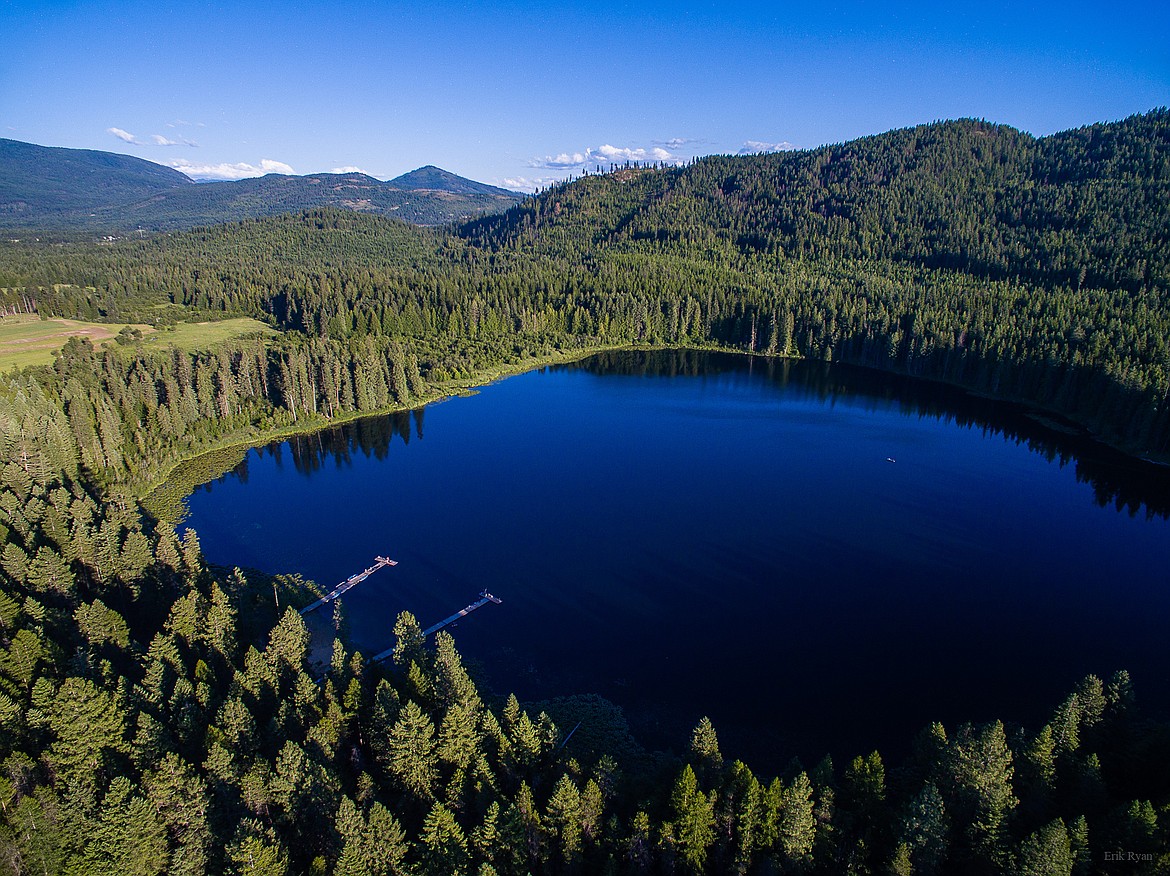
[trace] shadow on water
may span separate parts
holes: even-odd
[[[904,415],[923,417],[996,436],[1022,446],[1063,467],[1072,464],[1078,481],[1092,486],[1097,505],[1151,518],[1170,519],[1170,467],[1136,458],[1097,441],[1082,428],[1056,414],[1037,412],[1018,404],[975,395],[954,386],[871,369],[833,363],[763,357],[746,358],[742,355],[694,350],[605,352],[576,363],[556,367],[610,376],[621,375],[640,377],[708,376],[747,369],[766,378],[790,395],[831,403],[846,399],[863,410],[876,411],[894,403]]]
[[[875,411],[896,404],[898,412],[978,431],[1025,447],[1060,467],[1073,466],[1077,481],[1091,486],[1097,505],[1149,518],[1170,519],[1170,467],[1136,458],[1097,441],[1082,428],[1054,414],[1034,412],[1025,406],[971,394],[957,387],[854,366],[693,350],[613,351],[549,369],[642,378],[715,375],[746,370],[763,377],[794,398],[808,398],[831,403],[844,399],[864,410]],[[270,456],[281,466],[287,452],[297,473],[310,476],[331,460],[335,466],[348,465],[355,454],[379,460],[385,459],[396,439],[406,445],[423,437],[425,407],[360,420],[257,448],[257,459]],[[216,481],[231,477],[247,482],[250,455]]]
[[[249,478],[249,463],[271,458],[279,468],[284,466],[286,453],[297,473],[308,476],[320,471],[331,461],[335,467],[348,466],[356,455],[383,461],[389,454],[391,445],[396,439],[407,445],[413,440],[422,440],[425,407],[412,410],[365,418],[306,434],[298,435],[256,448],[237,465],[209,483],[200,486],[198,490],[209,490],[213,484],[234,479],[245,485]]]

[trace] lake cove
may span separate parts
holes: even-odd
[[[599,693],[622,706],[641,742],[680,750],[700,717],[711,716],[726,757],[744,759],[759,773],[778,772],[796,755],[810,766],[828,751],[839,761],[876,748],[897,757],[925,724],[991,720],[1038,725],[1085,674],[1130,670],[1139,700],[1150,708],[1170,697],[1170,521],[1170,471],[1122,455],[1024,410],[947,387],[839,365],[671,351],[611,353],[510,378],[468,396],[255,449],[234,471],[194,492],[189,517],[211,562],[305,575],[329,589],[384,554],[397,560],[344,595],[352,645],[370,655],[390,645],[395,615],[409,609],[425,628],[472,602],[483,589],[502,597],[449,628],[466,660],[494,690],[532,700],[574,693]]]

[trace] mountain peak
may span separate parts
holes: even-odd
[[[106,232],[134,228],[169,230],[323,207],[389,215],[420,225],[437,225],[509,208],[525,196],[466,179],[432,165],[424,166],[387,184],[360,172],[299,175],[273,173],[260,177],[226,181],[209,181],[198,185],[179,171],[135,157],[106,152],[48,147],[0,138],[0,229],[72,228]]]
[[[392,179],[388,184],[400,189],[438,191],[464,195],[488,195],[515,198],[518,193],[468,179],[433,165],[426,165]]]

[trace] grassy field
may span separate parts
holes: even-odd
[[[214,322],[188,323],[180,323],[175,325],[173,330],[164,330],[143,339],[145,344],[173,345],[185,350],[200,350],[212,348],[223,342],[246,335],[258,333],[266,335],[276,335],[276,330],[254,319],[242,317]]]
[[[70,337],[87,337],[96,345],[111,343],[126,324],[96,323],[57,318],[45,320],[33,315],[19,315],[0,318],[0,371],[51,363],[53,351],[63,346]],[[157,330],[151,326],[135,325],[142,333],[144,346],[175,346],[187,350],[208,349],[230,339],[253,333],[275,334],[271,328],[251,318],[237,318],[215,322],[177,324],[173,329]]]

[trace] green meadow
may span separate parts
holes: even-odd
[[[70,337],[87,337],[96,345],[111,344],[128,325],[121,323],[100,323],[60,318],[42,319],[32,314],[0,317],[0,371],[52,363],[53,351],[60,349]],[[141,333],[143,346],[174,346],[188,351],[210,349],[235,338],[257,334],[276,334],[272,328],[254,319],[242,317],[213,322],[183,323],[160,329],[146,325],[129,325]]]

